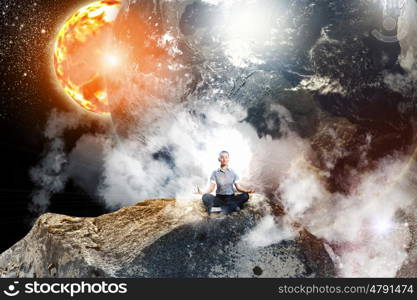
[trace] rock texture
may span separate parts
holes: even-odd
[[[144,201],[132,206],[122,208],[117,211],[94,218],[73,217],[50,213],[40,216],[27,236],[0,255],[0,273],[2,277],[203,277],[290,277],[335,276],[334,267],[321,241],[303,229],[295,230],[296,235],[294,240],[285,240],[266,246],[254,247],[245,238],[270,210],[265,198],[254,194],[245,209],[227,216],[221,215],[207,216],[199,199],[185,201],[170,199],[157,199]]]

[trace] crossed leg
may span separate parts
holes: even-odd
[[[204,194],[202,197],[203,202],[207,209],[209,214],[212,207],[221,207],[224,212],[228,214],[237,210],[243,208],[244,203],[249,200],[249,193],[242,193],[237,195],[217,195],[215,196],[211,194]]]
[[[233,195],[229,198],[227,200],[227,205],[228,209],[227,213],[229,213],[242,209],[245,202],[249,200],[249,194],[247,193],[240,193],[242,194]]]
[[[225,201],[222,199],[211,194],[204,194],[202,197],[203,202],[209,214],[212,207],[222,207],[226,206],[226,201]]]

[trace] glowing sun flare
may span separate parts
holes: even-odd
[[[109,65],[112,66],[116,66],[120,64],[120,59],[117,55],[113,54],[107,54],[103,57],[105,58],[105,62]]]

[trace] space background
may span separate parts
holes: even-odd
[[[175,198],[186,206],[196,187],[206,188],[211,171],[217,167],[217,154],[222,150],[230,151],[231,165],[241,176],[243,184],[266,196],[271,207],[284,214],[260,225],[268,227],[254,232],[253,244],[266,245],[294,238],[290,224],[296,222],[324,241],[340,277],[388,277],[416,275],[417,181],[416,157],[417,3],[413,0],[394,1],[386,0],[281,0],[123,1],[112,29],[112,43],[128,53],[125,63],[102,75],[109,104],[96,109],[106,111],[105,115],[83,108],[65,94],[57,80],[52,57],[57,34],[64,20],[88,1],[3,1],[0,5],[0,52],[1,94],[0,98],[1,146],[1,253],[27,234],[37,217],[46,211],[76,216],[97,216],[147,199],[160,198]]]

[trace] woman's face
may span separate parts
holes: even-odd
[[[222,166],[223,165],[227,165],[229,161],[229,156],[226,154],[222,154],[219,159],[219,160]]]

